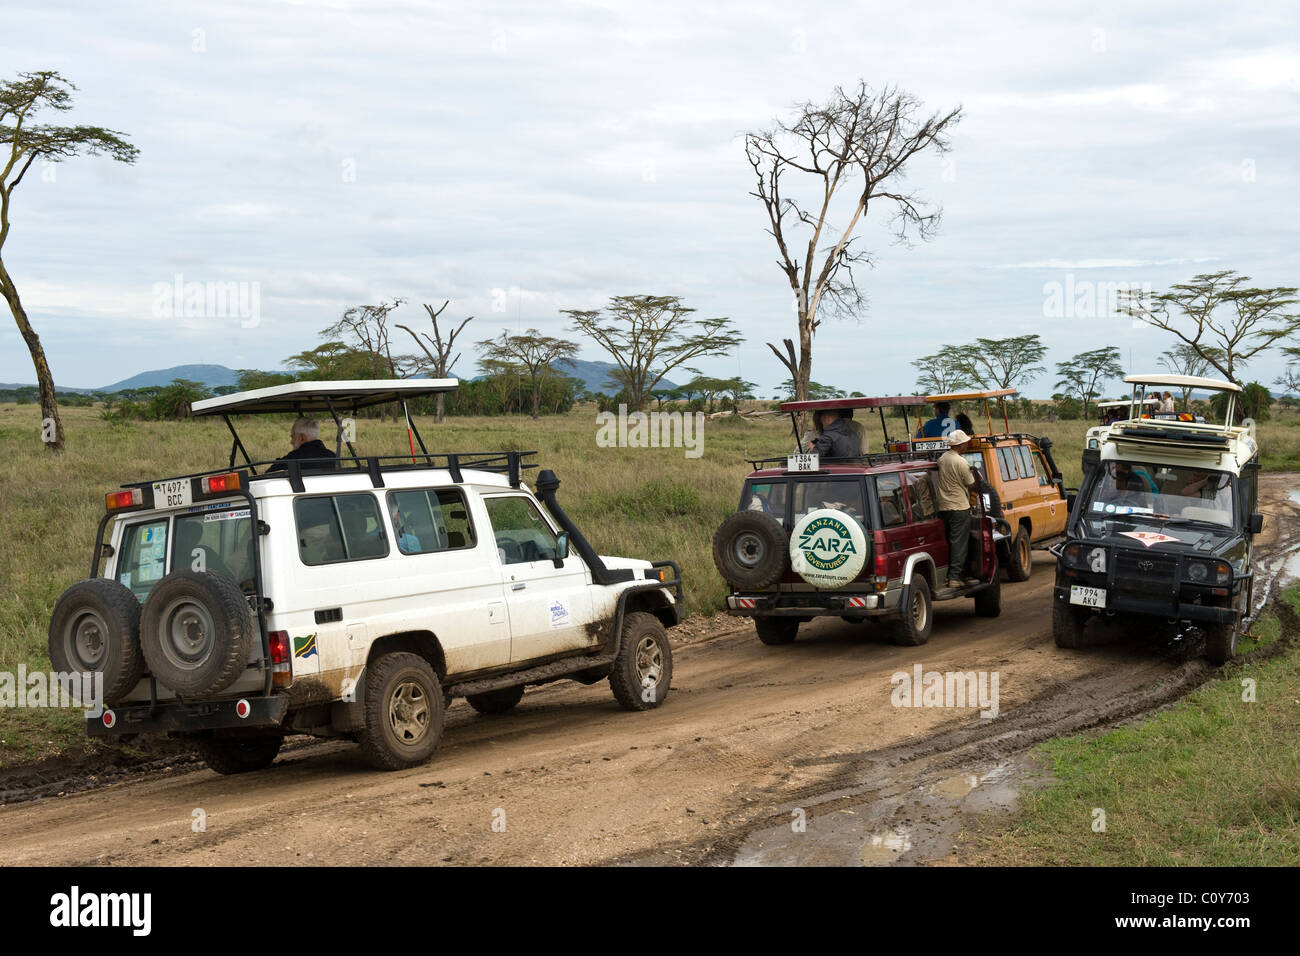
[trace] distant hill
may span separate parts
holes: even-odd
[[[238,372],[222,365],[197,364],[176,366],[166,369],[146,371],[104,387],[98,390],[109,393],[130,389],[169,385],[173,380],[180,379],[201,383],[209,388],[237,385]]]

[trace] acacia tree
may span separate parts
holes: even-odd
[[[1101,383],[1124,376],[1120,350],[1114,345],[1080,353],[1063,362],[1057,363],[1056,370],[1060,377],[1055,386],[1067,395],[1077,398],[1083,405],[1083,417],[1088,419],[1091,400],[1098,395]]]
[[[1210,367],[1210,361],[1205,355],[1215,356],[1221,362],[1225,357],[1223,351],[1213,346],[1203,346],[1200,350],[1181,342],[1159,355],[1160,364],[1174,374],[1199,377],[1204,376]],[[1192,387],[1184,386],[1179,389],[1182,393],[1182,411],[1188,411]]]
[[[532,418],[540,418],[541,387],[544,380],[553,371],[552,364],[560,362],[571,364],[578,351],[578,344],[572,341],[544,335],[537,329],[530,329],[525,332],[511,335],[508,331],[504,331],[499,339],[484,340],[475,344],[486,360],[493,361],[518,368],[520,375],[528,377],[532,398]]]
[[[403,377],[401,371],[409,365],[411,356],[393,356],[388,318],[390,313],[403,304],[404,299],[396,298],[391,303],[383,301],[376,305],[364,305],[352,307],[346,310],[338,321],[319,333],[329,339],[340,341],[369,357],[370,378]]]
[[[1296,297],[1297,287],[1261,288],[1250,286],[1250,278],[1232,269],[1196,275],[1190,282],[1172,286],[1168,292],[1157,294],[1135,290],[1123,290],[1117,311],[1173,334],[1184,344],[1193,349],[1226,379],[1240,386],[1238,369],[1259,353],[1300,330],[1300,315],[1292,309],[1300,300]]]
[[[630,408],[639,409],[643,407],[651,392],[669,372],[696,358],[726,353],[744,341],[728,317],[693,319],[695,309],[685,306],[677,296],[627,295],[612,297],[605,313],[600,310],[561,310],[573,320],[575,330],[585,333],[613,358],[619,369],[610,375],[627,388]]]
[[[446,300],[441,307],[436,310],[429,304],[424,304],[424,308],[428,313],[433,325],[434,337],[429,339],[428,333],[422,333],[429,344],[433,346],[432,352],[412,329],[399,323],[396,327],[407,331],[413,338],[429,359],[429,368],[436,378],[446,378],[460,357],[458,352],[453,359],[451,356],[456,338],[474,316],[467,317],[453,330],[449,330],[445,340],[440,330],[438,320],[450,301]],[[443,423],[445,415],[445,393],[438,393],[436,397],[436,422]]]
[[[967,380],[982,389],[1018,388],[1046,370],[1041,364],[1047,353],[1047,346],[1043,344],[1036,333],[1002,339],[978,338],[972,343],[957,347],[954,356],[957,367]]]
[[[0,159],[4,164],[0,172],[0,291],[7,303],[31,356],[36,374],[43,420],[48,426],[42,430],[46,449],[60,452],[64,446],[64,435],[51,371],[38,335],[32,326],[2,255],[10,230],[10,207],[13,193],[37,158],[53,164],[79,154],[104,154],[117,161],[133,164],[139,150],[124,140],[120,132],[93,126],[57,126],[33,122],[36,114],[46,109],[64,113],[72,108],[71,92],[77,87],[55,71],[20,72],[16,80],[0,82]],[[9,154],[3,159],[4,146]]]
[[[944,345],[935,353],[920,358],[910,363],[918,372],[916,387],[919,393],[924,395],[949,393],[970,388],[973,384],[967,373],[968,364],[964,361],[961,348],[957,346]]]
[[[942,154],[950,148],[949,132],[961,118],[961,108],[919,119],[920,101],[890,85],[875,92],[862,81],[849,92],[838,86],[827,103],[802,102],[788,121],[776,120],[771,129],[745,134],[745,151],[758,183],[751,194],[762,202],[780,255],[777,262],[794,294],[798,324],[799,351],[796,357],[793,341],[786,338],[784,355],[771,343],[767,343],[792,376],[797,400],[807,399],[812,366],[812,340],[820,322],[819,311],[824,304],[831,314],[858,315],[865,303],[854,274],[854,266],[871,263],[869,251],[854,247],[856,231],[877,199],[893,208],[893,228],[899,241],[907,241],[910,233],[927,240],[939,225],[940,211],[899,187],[908,161],[926,149]],[[791,170],[815,184],[811,203],[786,193],[782,177]],[[808,229],[807,246],[801,251],[791,251],[802,229]],[[835,203],[839,194],[846,192],[852,201]]]

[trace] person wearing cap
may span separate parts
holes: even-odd
[[[972,526],[969,493],[975,479],[963,453],[970,448],[971,440],[965,431],[957,430],[944,437],[950,448],[939,458],[939,515],[945,525],[949,549],[949,560],[946,587],[955,588],[979,583],[979,579],[965,576],[964,569],[969,548],[970,532]]]
[[[820,434],[808,443],[807,450],[824,458],[853,458],[861,455],[861,438],[853,428],[851,420],[852,415],[851,410],[827,409],[818,409],[813,416],[814,425]]]

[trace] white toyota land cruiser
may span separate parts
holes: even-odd
[[[347,440],[350,457],[275,463],[251,461],[228,416],[235,414],[329,413],[344,440],[346,416],[364,407],[454,389],[456,380],[415,380],[295,383],[196,402],[194,415],[222,415],[234,436],[228,469],[125,485],[108,496],[88,579],[70,587],[55,606],[50,625],[50,655],[57,671],[103,673],[105,710],[87,726],[98,737],[162,731],[193,738],[212,769],[231,774],[269,766],[287,733],[353,738],[376,767],[397,770],[427,761],[439,743],[446,705],[460,695],[481,713],[503,713],[519,703],[526,686],[568,678],[587,684],[607,678],[619,705],[641,711],[661,704],[671,688],[672,658],[665,628],[679,624],[682,592],[677,564],[598,556],[557,502],[555,473],[540,471],[535,495],[520,478],[531,452],[429,453],[413,424],[411,455],[361,457]]]

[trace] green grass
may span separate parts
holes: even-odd
[[[1300,750],[1295,746],[1300,725],[1300,643],[1289,643],[1279,655],[1256,663],[1240,662],[1229,667],[1224,676],[1197,689],[1173,707],[1141,723],[1107,732],[1058,739],[1040,746],[1038,753],[1052,772],[1052,782],[1043,789],[1023,795],[1017,819],[999,833],[984,835],[972,861],[980,864],[1164,866],[1300,865]],[[1255,627],[1261,645],[1276,641],[1284,626],[1290,641],[1295,641],[1300,592],[1294,588],[1284,597],[1292,611],[1265,615]],[[1093,832],[1094,808],[1105,810],[1105,832]],[[1255,681],[1255,703],[1243,702],[1243,680]]]

